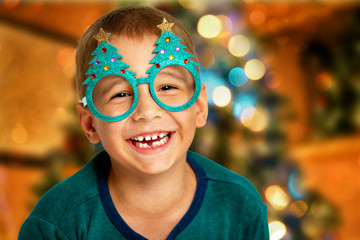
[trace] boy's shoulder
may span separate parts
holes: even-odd
[[[262,206],[263,202],[258,191],[255,187],[249,180],[242,176],[237,174],[215,162],[205,157],[193,152],[189,151],[188,153],[188,157],[198,163],[205,172],[209,187],[220,197],[224,199],[233,199],[239,202],[244,201],[245,205],[252,204],[255,206]],[[224,196],[219,196],[219,194],[225,195],[229,195],[228,197]]]
[[[97,166],[98,159],[102,157],[100,153],[77,172],[72,176],[64,180],[53,187],[42,196],[34,208],[30,216],[31,217],[37,217],[53,223],[58,222],[60,217],[63,217],[70,214],[75,214],[74,209],[77,209],[86,202],[92,201],[99,195],[97,189]]]

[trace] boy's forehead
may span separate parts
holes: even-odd
[[[111,45],[119,49],[119,52],[122,56],[121,52],[132,52],[136,50],[144,50],[144,48],[148,48],[152,49],[150,53],[152,53],[152,51],[156,46],[155,42],[157,41],[158,37],[159,36],[154,35],[146,34],[148,35],[144,35],[141,37],[131,37],[124,35],[111,35],[110,40]]]
[[[128,69],[133,72],[134,72],[140,77],[140,75],[148,75],[144,73],[151,67],[150,61],[156,54],[152,52],[156,48],[155,42],[157,41],[158,37],[154,35],[144,35],[142,39],[137,37],[136,39],[122,35],[119,36],[115,35],[110,40],[111,44],[118,49],[118,53],[124,57],[120,60],[122,61],[130,66]]]

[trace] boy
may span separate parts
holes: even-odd
[[[191,38],[184,28],[170,14],[148,7],[129,7],[115,10],[98,19],[84,34],[79,43],[76,57],[77,71],[76,78],[77,88],[81,101],[77,106],[81,126],[89,141],[95,144],[101,142],[105,150],[97,156],[76,174],[53,188],[42,197],[20,230],[19,239],[194,239],[269,239],[266,208],[254,186],[243,178],[207,159],[188,150],[193,139],[196,127],[205,126],[207,115],[207,102],[205,86],[200,82],[195,51]]]

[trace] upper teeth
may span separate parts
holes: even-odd
[[[145,139],[146,141],[155,140],[159,138],[162,138],[167,135],[167,133],[163,133],[163,132],[159,134],[157,134],[144,136],[140,136],[132,137],[131,140],[138,141],[143,141]]]

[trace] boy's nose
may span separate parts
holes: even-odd
[[[137,105],[132,115],[132,117],[135,121],[146,120],[144,121],[149,121],[155,118],[161,117],[163,113],[164,109],[163,109],[155,102],[150,93],[149,86],[149,84],[145,83],[137,85],[138,91],[138,100]]]

